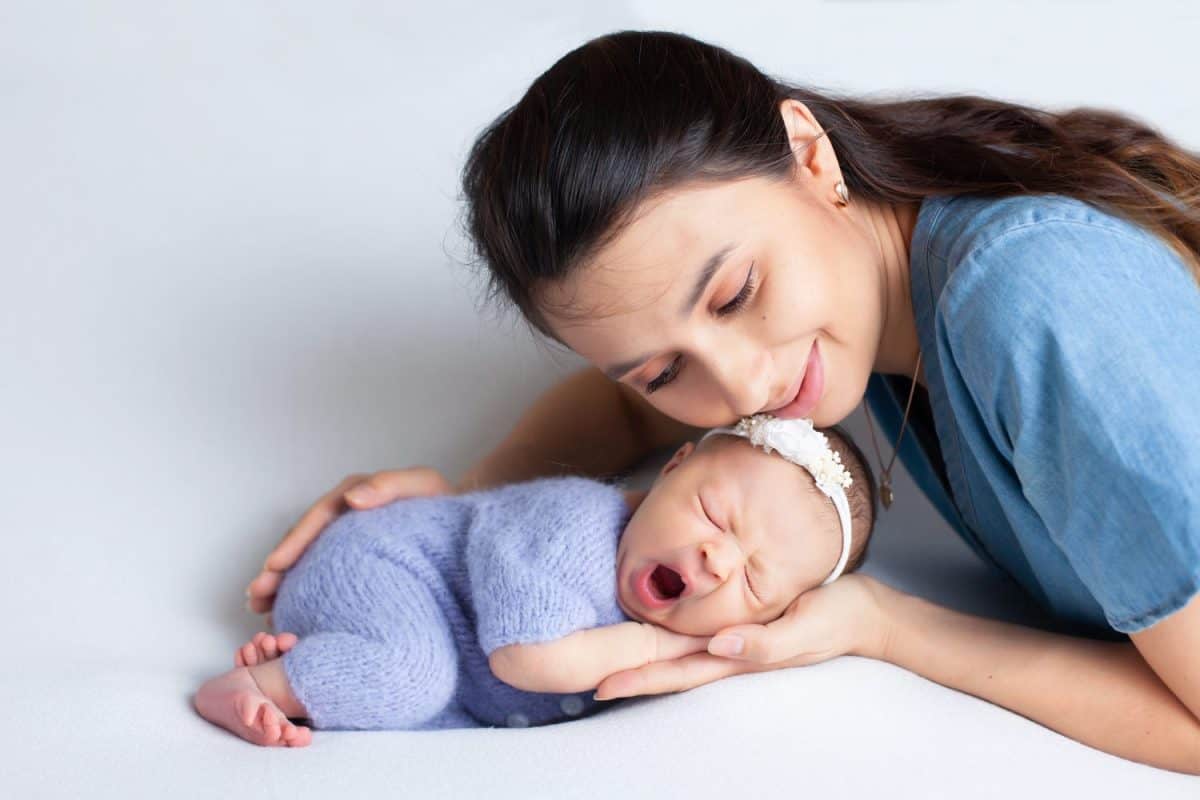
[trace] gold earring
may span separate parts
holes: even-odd
[[[838,205],[845,206],[849,204],[849,194],[844,182],[839,180],[835,186],[835,191],[838,196]]]

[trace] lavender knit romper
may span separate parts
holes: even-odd
[[[618,623],[629,619],[616,603],[616,548],[630,513],[620,489],[591,480],[571,477],[542,479],[456,496],[404,499],[376,509],[348,512],[337,518],[284,577],[274,605],[275,629],[295,633],[300,641],[281,658],[290,684],[316,729],[422,729],[538,725],[583,715],[597,707],[590,691],[576,694],[530,693],[510,687],[493,676],[486,660],[491,651],[508,644],[554,640],[580,629]]]

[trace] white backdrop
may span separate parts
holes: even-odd
[[[1200,103],[1195,87],[1200,12],[1190,3],[991,2],[581,3],[356,2],[6,2],[0,5],[0,501],[2,636],[9,654],[0,665],[0,797],[205,797],[237,791],[322,795],[655,797],[668,789],[703,796],[772,792],[937,797],[1074,794],[1195,798],[1198,782],[1098,753],[1006,711],[879,663],[849,658],[803,670],[741,677],[682,694],[638,701],[590,719],[544,729],[421,733],[320,733],[306,751],[260,750],[208,725],[190,710],[189,695],[203,678],[231,665],[233,648],[260,625],[242,606],[242,590],[271,546],[307,505],[347,473],[426,462],[455,476],[502,437],[523,406],[580,362],[535,343],[519,323],[485,309],[457,227],[457,174],[472,137],[559,56],[594,35],[622,28],[669,28],[718,42],[782,77],[840,91],[968,91],[1050,106],[1099,105],[1130,111],[1194,148],[1200,145]],[[867,569],[902,587],[968,610],[1023,619],[1024,602],[974,560],[904,478]]]

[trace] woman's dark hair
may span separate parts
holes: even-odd
[[[993,196],[1052,193],[1075,197],[1140,224],[1168,242],[1200,280],[1200,158],[1133,118],[1108,110],[1081,108],[1056,113],[970,94],[898,99],[838,97],[778,81],[727,50],[676,33],[625,31],[597,37],[567,54],[533,82],[522,98],[487,127],[474,142],[462,174],[468,232],[477,256],[488,269],[491,298],[508,298],[535,328],[553,337],[537,301],[540,288],[567,275],[612,238],[643,200],[686,183],[760,177],[789,178],[795,162],[778,105],[788,97],[804,102],[832,143],[850,196],[880,203],[917,202],[929,195],[975,193]]]

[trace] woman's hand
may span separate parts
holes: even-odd
[[[266,558],[262,570],[246,587],[247,607],[257,613],[268,613],[273,606],[275,595],[284,573],[296,563],[307,548],[334,518],[349,509],[361,510],[378,507],[402,498],[453,493],[454,487],[439,471],[428,467],[415,467],[406,469],[382,471],[370,475],[356,474],[347,477],[310,507]]]
[[[683,691],[732,675],[813,664],[844,654],[882,657],[887,647],[887,627],[879,598],[882,585],[867,576],[853,574],[800,595],[778,619],[765,625],[752,624],[732,626],[721,631],[709,642],[708,652],[655,661],[637,669],[621,671],[607,677],[598,685],[596,696],[600,700],[640,695]],[[738,654],[721,649],[723,644],[734,644],[739,638],[743,644]]]

